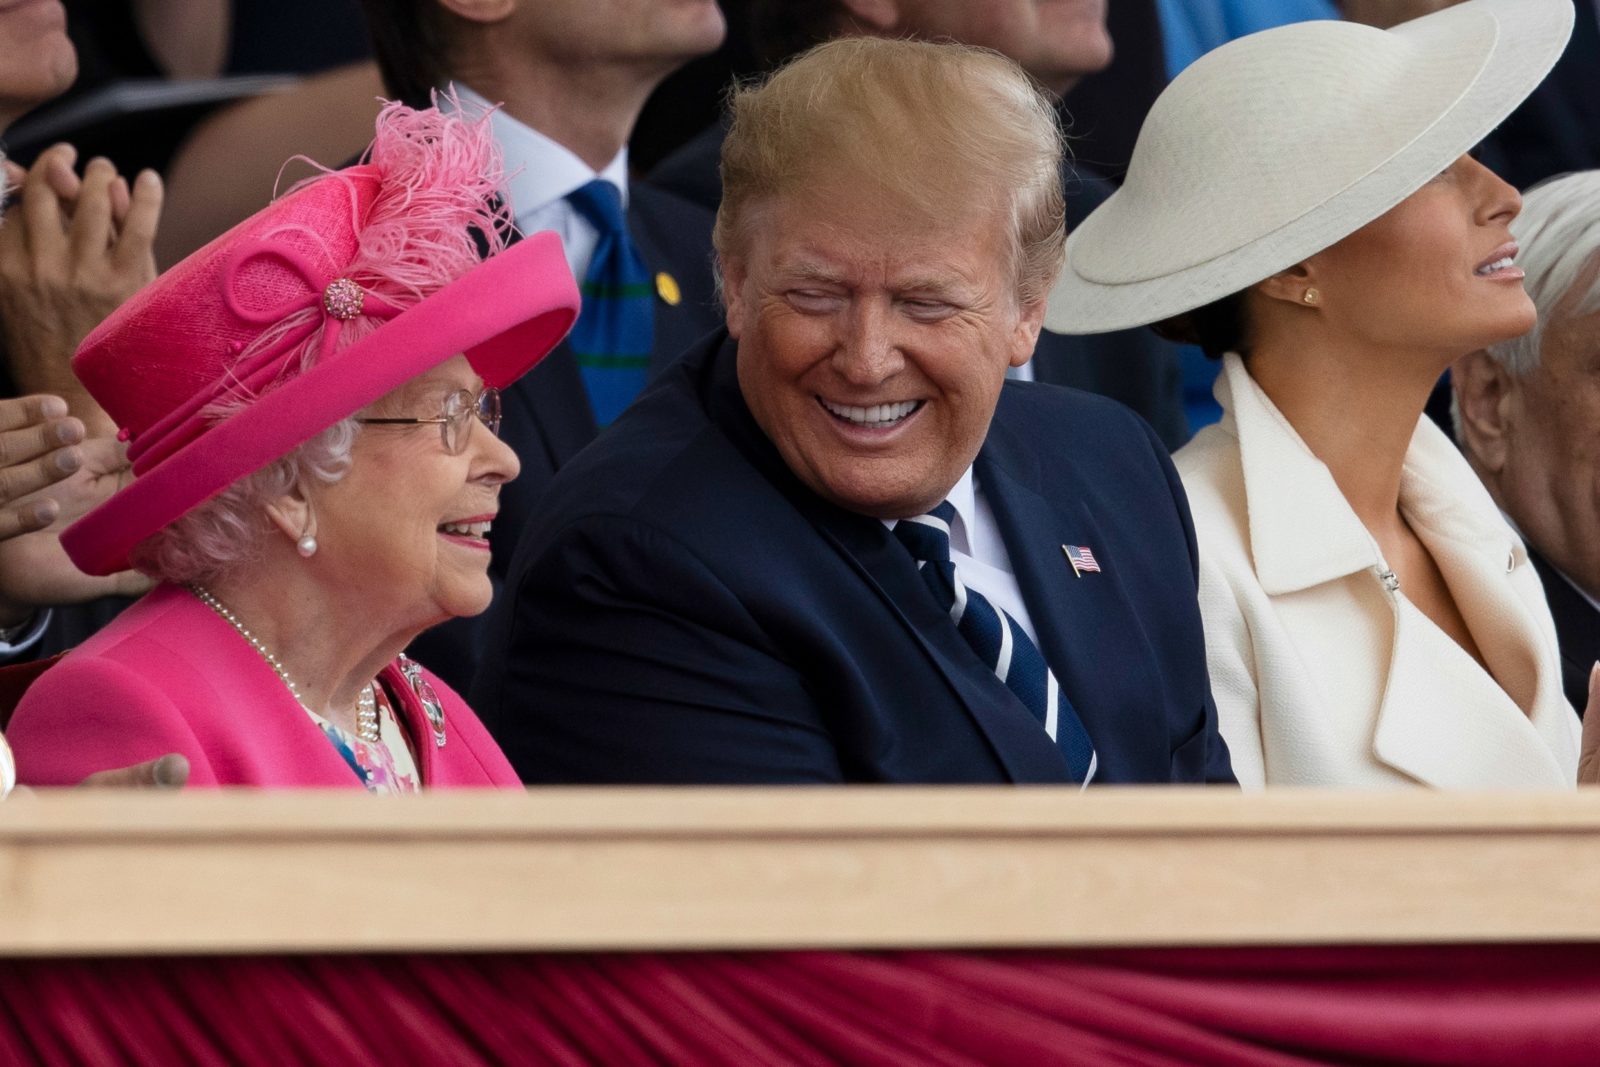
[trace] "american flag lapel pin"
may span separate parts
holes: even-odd
[[[1084,573],[1100,573],[1101,569],[1092,552],[1087,546],[1080,546],[1063,544],[1061,548],[1068,562],[1077,577],[1081,578]]]

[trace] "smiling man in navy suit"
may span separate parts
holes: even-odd
[[[861,38],[825,44],[736,99],[723,162],[727,190],[715,230],[729,329],[692,350],[556,478],[519,542],[472,702],[528,782],[1231,782],[1208,685],[1196,589],[1195,543],[1185,500],[1165,451],[1145,422],[1108,400],[1006,377],[1031,354],[1063,248],[1059,134],[1051,105],[1009,59],[959,46]]]

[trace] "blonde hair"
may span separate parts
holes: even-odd
[[[965,207],[1008,195],[1012,253],[1019,303],[1025,307],[1044,299],[1062,265],[1065,236],[1062,178],[1063,141],[1053,104],[1016,63],[993,51],[956,44],[860,37],[825,42],[793,60],[760,84],[736,88],[730,99],[731,125],[721,153],[723,192],[713,240],[722,261],[740,249],[753,205],[802,190],[821,176],[849,181],[934,217],[946,217]]]

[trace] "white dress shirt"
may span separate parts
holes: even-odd
[[[31,649],[40,642],[48,627],[53,615],[52,608],[37,609],[30,619],[11,629],[10,635],[4,630],[0,630],[0,663]]]
[[[618,187],[624,211],[628,203],[628,174],[626,146],[598,173],[569,149],[514,118],[502,108],[492,113],[489,126],[501,149],[507,177],[506,183],[513,219],[523,234],[549,230],[560,236],[571,272],[581,281],[585,277],[599,237],[596,228],[564,198],[599,176]],[[464,113],[479,114],[493,106],[470,88],[455,82],[454,87]]]
[[[991,605],[1004,610],[1020,625],[1037,647],[1038,638],[1025,604],[992,510],[983,495],[970,466],[946,498],[956,511],[956,518],[951,524],[951,560],[963,584],[983,595]],[[893,530],[897,520],[884,520],[886,526]]]

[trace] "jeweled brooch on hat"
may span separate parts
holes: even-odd
[[[347,320],[357,317],[362,313],[365,295],[361,287],[350,279],[341,277],[333,280],[325,287],[323,295],[323,305],[328,315],[339,320]]]

